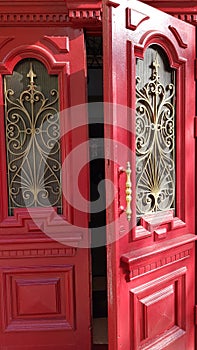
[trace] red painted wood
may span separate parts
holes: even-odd
[[[106,345],[94,344],[92,350],[108,350],[108,345]]]
[[[104,42],[104,97],[106,103],[113,103],[113,108],[105,105],[105,138],[113,141],[114,148],[106,145],[106,177],[114,183],[113,202],[107,209],[107,238],[109,243],[107,248],[108,276],[109,350],[148,349],[167,349],[172,350],[194,349],[194,242],[195,238],[194,231],[194,134],[195,100],[194,89],[195,32],[193,27],[142,3],[123,1],[115,8],[105,1],[103,30]],[[171,66],[175,69],[177,78],[176,87],[176,211],[175,218],[169,211],[164,218],[159,214],[152,217],[148,215],[141,220],[141,226],[136,227],[135,202],[135,128],[132,124],[135,120],[135,63],[137,57],[143,59],[146,48],[153,43],[160,45],[166,53]],[[129,159],[132,167],[132,216],[130,224],[126,221],[125,213],[119,211],[120,204],[124,203],[125,189],[119,175],[118,167],[125,167]],[[126,146],[132,150],[132,156],[128,156],[129,151],[123,152],[119,144]],[[122,114],[118,105],[127,106],[131,109],[129,113],[122,106]],[[112,196],[110,189],[106,188],[106,194]],[[117,237],[116,241],[111,243],[113,237]]]
[[[196,10],[197,3],[195,0],[189,1],[178,0],[171,1],[167,0],[156,1],[158,0],[146,0],[142,2],[149,4],[147,5],[149,5],[159,9],[180,19],[184,21],[192,24],[196,26],[197,25]]]
[[[64,2],[60,1],[54,2],[47,1],[36,2],[36,6],[30,1],[15,1],[8,15],[9,8],[5,2],[0,2],[0,11],[4,14],[0,22],[1,35],[0,40],[0,104],[1,108],[0,131],[0,190],[1,194],[0,203],[0,320],[0,341],[1,347],[19,350],[49,349],[54,350],[89,350],[91,346],[90,319],[90,271],[89,250],[77,248],[88,236],[88,210],[84,207],[81,212],[70,205],[66,200],[69,191],[74,197],[76,188],[75,165],[78,159],[72,158],[62,180],[64,193],[62,218],[68,221],[67,225],[61,223],[60,217],[49,208],[40,208],[33,211],[35,219],[43,222],[44,232],[32,221],[30,213],[24,208],[16,209],[13,216],[8,216],[8,195],[7,187],[4,113],[3,74],[11,74],[15,65],[22,59],[32,57],[41,61],[48,70],[49,74],[57,74],[59,83],[62,135],[61,146],[62,162],[73,149],[82,142],[87,141],[87,114],[81,110],[80,119],[84,127],[69,131],[72,126],[71,120],[77,115],[73,111],[70,115],[70,122],[64,110],[86,102],[86,68],[83,30],[72,28]],[[88,167],[83,169],[83,180],[79,178],[79,186],[83,186],[83,194],[88,200],[89,196]],[[45,234],[45,229],[54,234],[61,234],[64,245],[57,242]],[[79,225],[74,230],[72,224]],[[87,161],[87,149],[84,156]],[[66,228],[69,232],[65,235]]]

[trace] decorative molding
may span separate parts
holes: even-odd
[[[186,225],[187,224],[177,217],[173,217],[173,210],[169,210],[165,211],[162,211],[157,213],[147,214],[143,215],[140,219],[140,225],[136,227],[136,235],[135,239],[141,239],[150,236],[154,233],[154,237],[155,241],[162,239],[167,238],[167,233],[170,231],[185,227]]]
[[[3,13],[1,14],[0,15],[0,24],[7,25],[12,25],[16,26],[19,25],[47,25],[47,26],[51,24],[60,25],[60,24],[64,25],[68,23],[69,19],[68,14],[60,13],[34,13],[36,14],[30,13],[13,13],[15,14],[9,13]]]
[[[14,37],[8,37],[0,36],[0,49],[2,49],[6,44],[14,39]]]
[[[148,20],[150,17],[145,14],[135,10],[131,8],[127,8],[126,11],[126,26],[127,28],[132,30],[136,30],[136,29],[140,24],[146,20]]]
[[[44,36],[44,40],[51,44],[59,53],[68,53],[69,51],[69,40],[68,36],[46,36],[48,35]]]
[[[43,258],[50,257],[72,257],[76,255],[76,248],[36,248],[32,249],[30,248],[20,249],[22,248],[16,249],[4,249],[0,250],[0,259],[5,259],[16,258],[20,259],[21,258],[40,258],[45,257]]]
[[[180,33],[178,32],[176,28],[170,25],[168,26],[170,27],[168,27],[171,32],[172,32],[178,43],[180,47],[186,49],[188,46],[183,40],[181,37]]]
[[[93,9],[72,9],[68,11],[68,16],[71,21],[71,22],[78,21],[76,22],[80,21],[81,22],[89,20],[94,21],[101,21],[102,17],[102,13],[100,9],[99,10]]]
[[[106,6],[111,6],[115,8],[119,6],[120,5],[120,1],[118,0],[108,0],[106,4],[108,5]]]
[[[188,284],[186,285],[187,268],[184,265],[183,267],[161,276],[155,279],[131,289],[129,290],[130,300],[130,306],[131,328],[135,325],[139,325],[139,331],[131,333],[131,347],[136,349],[140,348],[148,350],[153,349],[162,349],[171,343],[174,343],[174,347],[176,347],[176,341],[185,334],[186,303],[186,299]],[[180,305],[177,309],[176,305]],[[155,323],[153,328],[153,322]]]
[[[81,0],[32,0],[14,0],[11,2],[4,0],[0,0],[0,26],[58,26],[76,26],[87,27],[97,23],[101,23],[102,15],[102,0],[88,0],[85,2]],[[117,0],[113,0],[112,3],[117,4]]]
[[[14,232],[14,236],[19,235],[24,239],[28,239],[28,235],[33,234],[37,234],[43,237],[44,233],[45,241],[49,238],[65,245],[74,246],[74,247],[81,243],[80,242],[84,241],[86,234],[88,230],[79,229],[73,225],[68,223],[65,217],[57,214],[55,207],[43,208],[15,209],[14,216],[8,218],[1,223],[0,230],[1,237],[6,236],[7,238],[10,232],[13,236],[13,230]]]
[[[3,281],[5,300],[3,314],[4,316],[2,321],[4,330],[7,332],[45,330],[74,330],[75,326],[75,312],[74,314],[75,305],[74,265],[60,265],[50,266],[44,267],[30,267],[26,268],[22,267],[3,269]],[[31,300],[29,300],[29,295],[31,295]],[[64,297],[66,294],[66,301]]]
[[[186,259],[190,258],[191,251],[194,247],[194,242],[197,238],[197,236],[193,234],[185,234],[185,235],[171,239],[172,240],[166,240],[161,243],[154,244],[140,249],[133,250],[121,256],[121,265],[126,276],[125,277],[127,281],[146,275],[152,272]]]
[[[130,280],[132,280],[138,277],[144,276],[145,275],[151,272],[155,271],[173,264],[186,259],[190,257],[190,250],[187,249],[178,253],[175,253],[166,257],[161,258],[161,257],[156,260],[151,262],[152,263],[145,263],[140,265],[136,267],[131,268],[130,273]]]
[[[190,1],[180,0],[172,3],[171,1],[167,0],[159,0],[161,1],[155,0],[145,0],[146,4],[155,8],[161,11],[171,15],[174,17],[186,22],[190,23],[196,26],[197,26],[197,15],[196,11],[197,1],[195,0]]]
[[[197,26],[197,14],[195,13],[179,13],[177,14],[173,14],[174,17],[186,22],[187,22],[196,26]]]

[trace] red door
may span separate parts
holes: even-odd
[[[107,207],[108,273],[109,350],[164,349],[194,349],[194,180],[194,132],[193,128],[195,112],[194,62],[195,32],[193,27],[168,15],[137,1],[104,1],[104,27],[105,131],[106,177],[114,184],[113,188],[107,185],[107,202],[112,204]]]
[[[43,18],[51,23],[39,27],[36,21],[26,27],[1,27],[0,78],[1,119],[0,154],[0,184],[1,188],[0,209],[0,315],[0,349],[75,350],[90,349],[89,251],[87,245],[88,210],[84,207],[73,210],[71,198],[76,196],[77,183],[83,181],[83,195],[88,199],[88,182],[87,169],[83,168],[83,177],[78,179],[76,164],[80,161],[74,148],[87,140],[87,132],[85,114],[82,110],[76,112],[73,106],[83,104],[86,100],[85,84],[86,80],[83,31],[79,30],[56,25],[50,20],[51,16],[41,15],[41,23]],[[83,149],[86,162],[87,151]]]

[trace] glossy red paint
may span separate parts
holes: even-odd
[[[159,224],[154,233],[146,229],[150,223],[149,218],[144,218],[141,227],[135,228],[135,185],[132,194],[132,221],[129,225],[119,207],[125,204],[124,183],[125,177],[118,172],[119,166],[125,167],[128,154],[121,154],[122,160],[121,164],[110,162],[106,156],[106,175],[115,185],[114,202],[107,210],[107,222],[113,222],[115,218],[121,218],[120,224],[112,227],[107,233],[108,240],[116,234],[119,239],[114,243],[108,245],[108,293],[109,315],[109,350],[123,350],[152,349],[154,344],[156,349],[181,350],[194,350],[194,322],[193,318],[194,300],[194,149],[193,128],[195,112],[194,79],[195,35],[192,27],[165,14],[136,1],[103,1],[103,9],[101,2],[96,0],[77,1],[67,0],[12,0],[14,1],[0,0],[0,97],[1,103],[0,136],[0,185],[1,189],[0,208],[0,301],[1,305],[0,330],[0,343],[3,348],[17,350],[87,350],[91,349],[90,290],[90,266],[88,249],[81,249],[59,244],[45,236],[32,222],[26,210],[18,209],[13,217],[8,216],[5,138],[4,133],[4,106],[2,78],[4,74],[11,74],[16,63],[23,58],[32,57],[39,59],[45,64],[50,74],[58,74],[61,94],[61,109],[86,102],[86,71],[83,28],[92,33],[100,33],[103,19],[104,62],[105,66],[104,77],[105,101],[129,107],[135,111],[135,57],[143,58],[146,48],[154,42],[164,48],[172,67],[177,71],[177,215],[173,219],[170,214],[164,219],[168,229]],[[196,1],[173,1],[148,1],[150,4],[196,25]],[[106,137],[124,144],[134,151],[134,136],[119,127],[118,117],[110,111],[109,119],[105,120]],[[70,133],[62,141],[62,158],[74,147],[87,139],[87,130],[83,129]],[[75,210],[64,200],[64,215],[72,223],[88,227],[88,216]],[[64,191],[74,191],[73,177],[74,171],[71,166],[69,172],[63,181]],[[83,176],[83,195],[88,198],[89,181],[85,182]],[[132,183],[135,183],[135,161],[131,158],[132,172]],[[123,127],[129,130],[127,118]],[[116,160],[115,148],[110,151]],[[126,229],[130,232],[121,238]],[[46,209],[44,216],[51,215]]]
[[[90,293],[90,272],[89,249],[79,249],[77,246],[83,238],[79,228],[78,233],[73,231],[72,224],[87,228],[87,234],[89,218],[87,209],[83,214],[76,211],[63,199],[63,216],[68,222],[67,227],[70,231],[70,236],[65,236],[64,244],[59,243],[49,237],[34,224],[27,210],[22,208],[16,209],[13,216],[8,216],[8,201],[5,141],[3,79],[3,74],[12,74],[14,67],[22,58],[35,58],[41,61],[46,67],[49,73],[58,75],[60,98],[60,111],[86,102],[86,65],[85,60],[84,37],[82,30],[63,26],[64,16],[63,11],[64,3],[60,5],[48,3],[46,7],[35,8],[27,1],[29,5],[29,14],[24,13],[22,4],[12,8],[13,14],[5,16],[9,23],[6,27],[1,25],[0,82],[1,117],[0,122],[1,136],[0,157],[1,161],[0,182],[1,191],[0,208],[0,291],[1,305],[0,338],[1,348],[24,349],[48,349],[59,350],[90,349],[91,343],[90,310],[91,306]],[[67,132],[71,125],[62,111],[60,123],[64,134],[61,144],[62,162],[71,150],[82,142],[87,140],[87,126],[73,131]],[[58,215],[55,223],[50,221],[51,210],[39,208],[34,210],[37,219],[44,220],[46,225],[52,225],[51,230],[58,233]],[[65,199],[69,190],[74,196],[75,190],[75,184],[72,180],[74,171],[71,163],[63,180]],[[83,185],[83,194],[87,199],[89,195],[88,167],[84,170]],[[15,12],[22,14],[15,16]],[[84,118],[84,125],[88,122]],[[45,14],[41,14],[44,8]]]
[[[114,183],[114,202],[107,210],[107,217],[108,223],[117,222],[106,231],[109,242],[113,235],[119,238],[116,242],[108,245],[108,297],[109,319],[109,350],[148,349],[194,349],[194,238],[194,127],[195,105],[194,67],[195,55],[194,47],[195,37],[195,28],[168,15],[139,2],[121,1],[119,6],[114,7],[106,0],[104,8],[103,34],[104,38],[104,95],[105,101],[114,104],[113,109],[105,111],[105,137],[122,144],[131,149],[133,155],[128,158],[129,152],[122,153],[117,146],[110,149],[110,158],[116,162],[108,161],[109,154],[106,154],[106,177]],[[141,226],[136,226],[135,179],[135,129],[131,127],[135,119],[135,72],[136,58],[143,58],[147,47],[154,43],[162,47],[166,53],[171,66],[175,68],[177,76],[176,127],[176,216],[166,212],[166,217],[156,215],[152,217],[148,215],[141,220]],[[125,167],[128,160],[132,163],[132,218],[130,223],[127,222],[125,214],[120,212],[118,203],[124,203],[125,189],[119,175],[118,167]],[[131,109],[126,118],[120,112],[118,105],[127,106]],[[131,132],[122,131],[122,127]],[[110,190],[106,189],[106,195]],[[156,223],[157,228],[153,230]]]

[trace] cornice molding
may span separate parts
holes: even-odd
[[[183,13],[179,14],[176,14],[173,16],[179,19],[189,23],[193,25],[197,26],[197,13],[186,13],[182,14]]]
[[[68,11],[68,16],[71,21],[81,21],[88,20],[101,21],[102,17],[102,15],[101,10],[95,9],[73,9]]]
[[[64,25],[68,23],[69,19],[68,14],[58,13],[52,13],[54,14],[48,13],[33,13],[35,14],[29,13],[1,13],[0,16],[0,25],[8,26],[29,25],[27,26],[38,25],[43,25],[47,26],[53,24],[60,24]]]
[[[0,26],[54,26],[52,25],[65,26],[76,25],[81,26],[92,25],[93,23],[97,24],[101,23],[102,17],[102,11],[89,9],[91,10],[71,10],[67,13],[38,13],[34,14],[30,13],[26,14],[22,13],[16,13],[12,14],[8,13],[0,14]]]
[[[86,0],[85,2],[81,0],[58,0],[54,2],[54,0],[31,0],[11,0],[13,1],[8,3],[8,0],[0,0],[0,26],[51,26],[55,25],[62,26],[77,26],[86,27],[94,25],[101,25],[102,19],[102,1],[94,0]],[[171,1],[152,1],[146,0],[145,3],[172,15],[179,19],[197,26],[197,1],[177,1],[172,3]]]
[[[84,1],[72,1],[60,0],[55,2],[50,0],[33,1],[27,0],[15,0],[11,3],[8,4],[5,0],[0,0],[0,26],[51,26],[55,25],[62,26],[79,26],[84,27],[92,25],[100,24],[102,19],[102,5],[100,1],[93,1],[87,0],[85,4]]]
[[[187,1],[182,0],[176,1],[171,2],[173,1],[159,0],[161,1],[155,0],[157,1],[151,0],[144,0],[143,2],[149,5],[169,14],[179,19],[194,25],[197,26],[197,0],[191,1],[193,0]]]

